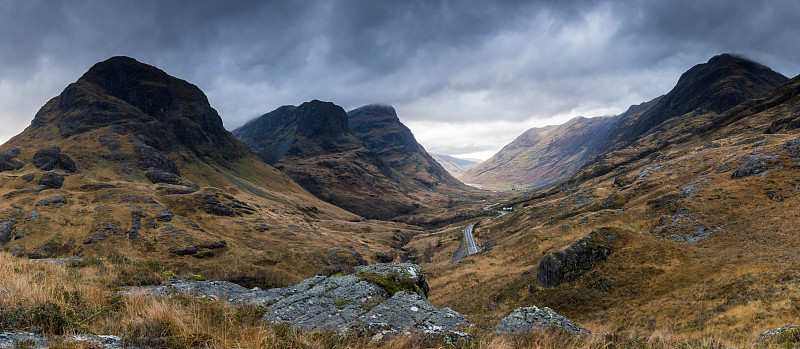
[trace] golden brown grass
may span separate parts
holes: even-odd
[[[121,336],[126,344],[162,348],[573,348],[722,348],[720,342],[710,335],[700,339],[688,339],[663,330],[647,334],[625,331],[616,333],[575,336],[555,331],[536,332],[520,335],[501,335],[475,327],[469,330],[473,340],[448,343],[442,338],[418,335],[391,336],[381,341],[371,341],[368,337],[327,332],[307,332],[294,330],[288,325],[265,324],[260,321],[265,309],[252,307],[236,308],[227,304],[186,296],[168,298],[148,296],[138,293],[127,296],[117,295],[119,288],[113,285],[119,274],[131,269],[144,268],[153,274],[164,275],[146,266],[125,260],[104,260],[70,266],[59,266],[48,263],[33,263],[0,252],[0,331],[25,331],[36,325],[49,335],[80,333],[111,334]],[[87,348],[86,343],[71,343],[59,342],[54,348]],[[47,315],[37,317],[32,314]]]

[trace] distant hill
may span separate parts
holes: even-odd
[[[457,178],[458,178],[474,167],[481,163],[483,161],[479,159],[462,159],[447,155],[437,154],[431,153],[430,155],[440,164],[452,175]]]
[[[490,159],[461,177],[462,181],[507,189],[513,185],[525,187],[537,187],[562,181],[586,166],[593,166],[598,173],[611,170],[623,161],[631,161],[649,154],[670,144],[684,140],[703,130],[716,116],[745,101],[763,96],[788,79],[784,76],[760,64],[735,55],[723,54],[712,58],[706,63],[697,65],[683,74],[675,86],[669,93],[639,105],[632,106],[624,113],[613,117],[587,118],[575,118],[562,125],[529,130],[504,148]],[[626,148],[636,143],[644,146]]]
[[[248,147],[223,128],[222,121],[200,89],[157,68],[126,57],[114,57],[96,64],[42,107],[25,130],[0,147],[0,248],[26,258],[44,258],[77,255],[88,257],[107,257],[111,255],[153,262],[175,271],[202,273],[209,278],[242,280],[265,287],[292,283],[312,274],[333,258],[337,260],[375,259],[374,253],[362,256],[363,248],[390,251],[394,235],[409,228],[401,224],[353,223],[359,217],[315,197],[289,178],[257,157]],[[360,237],[362,228],[372,231],[369,242]]]
[[[597,151],[598,144],[602,142],[611,127],[617,119],[616,117],[605,117],[589,118],[577,117],[562,125],[530,129],[521,135],[488,160],[473,168],[460,178],[465,182],[484,185],[489,188],[506,189],[513,185],[530,187],[543,186],[560,180],[574,173],[583,166],[587,159]]]

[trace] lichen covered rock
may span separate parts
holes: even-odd
[[[544,287],[553,287],[566,282],[573,280],[587,270],[595,266],[596,263],[603,261],[614,251],[607,243],[608,239],[607,236],[615,236],[611,235],[598,236],[601,235],[593,231],[593,233],[575,242],[567,249],[553,253],[549,253],[543,257],[539,264],[537,276],[537,283]]]
[[[547,328],[554,328],[577,334],[588,333],[588,331],[572,324],[569,320],[547,307],[541,308],[534,306],[529,307],[518,308],[506,317],[502,319],[495,329],[498,333],[511,333],[511,334],[541,330]]]

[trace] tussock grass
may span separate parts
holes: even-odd
[[[120,336],[127,346],[166,348],[591,348],[722,348],[720,342],[710,336],[706,339],[690,340],[659,331],[648,334],[625,332],[601,335],[576,336],[556,331],[537,332],[520,335],[501,335],[476,327],[469,330],[473,339],[469,341],[448,342],[444,338],[418,335],[404,335],[390,336],[380,341],[372,341],[369,337],[326,332],[307,332],[295,330],[284,324],[266,324],[260,321],[267,308],[252,307],[236,308],[226,304],[188,296],[178,296],[170,298],[156,297],[135,293],[129,296],[118,295],[119,286],[115,285],[121,275],[133,269],[144,270],[155,278],[163,277],[163,273],[146,265],[126,260],[105,259],[74,265],[55,265],[48,263],[34,263],[14,257],[7,253],[0,254],[0,331],[18,332],[39,329],[51,338],[61,334],[111,334]],[[54,344],[55,348],[87,348],[85,343],[61,343]]]

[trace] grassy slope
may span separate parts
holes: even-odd
[[[254,307],[235,308],[224,303],[186,296],[166,298],[140,295],[120,295],[116,292],[127,287],[157,283],[172,277],[198,277],[191,275],[175,276],[170,270],[154,263],[140,263],[116,256],[108,259],[92,259],[79,263],[56,265],[49,263],[32,263],[0,251],[0,290],[4,295],[0,300],[0,331],[25,331],[34,326],[41,328],[45,336],[77,334],[107,334],[120,336],[126,345],[171,348],[460,348],[626,348],[722,347],[720,343],[712,338],[697,340],[686,340],[664,333],[645,336],[633,333],[623,333],[577,337],[551,331],[531,333],[523,335],[499,335],[476,327],[469,330],[474,340],[448,344],[443,339],[411,335],[394,336],[380,341],[371,341],[369,337],[323,332],[312,333],[293,330],[285,325],[264,324],[260,320],[266,309]],[[55,340],[52,344],[54,348],[95,348],[84,343]]]
[[[800,321],[797,301],[800,297],[800,262],[795,255],[800,245],[796,238],[796,227],[800,226],[800,197],[797,193],[798,170],[788,152],[779,148],[786,142],[799,137],[795,129],[764,136],[772,121],[791,115],[800,102],[796,92],[797,79],[772,95],[721,116],[705,119],[723,125],[643,158],[625,157],[657,142],[657,137],[648,138],[617,154],[620,166],[597,177],[584,175],[584,181],[567,183],[545,194],[509,202],[521,209],[516,214],[482,221],[474,231],[479,242],[492,241],[498,246],[485,254],[468,257],[462,264],[449,264],[459,232],[455,230],[421,236],[411,243],[421,247],[441,245],[433,250],[430,264],[423,264],[431,273],[431,288],[438,291],[431,299],[440,306],[450,306],[473,317],[473,322],[490,326],[515,306],[548,306],[594,331],[625,330],[666,333],[681,338],[696,338],[713,335],[728,345],[747,345],[761,332]],[[577,280],[551,289],[529,288],[535,283],[538,264],[544,254],[562,249],[601,226],[615,227],[621,236],[610,258]],[[754,154],[779,155],[767,163],[771,171],[763,177],[732,178],[730,173],[744,162],[743,157]],[[691,234],[695,225],[715,230],[710,237],[697,243],[675,242],[666,231]],[[662,215],[669,217],[684,211],[697,222],[667,230],[658,225]],[[694,184],[699,191],[687,196],[682,189]],[[650,200],[660,198],[666,205],[661,207]],[[718,120],[739,120],[722,123]]]

